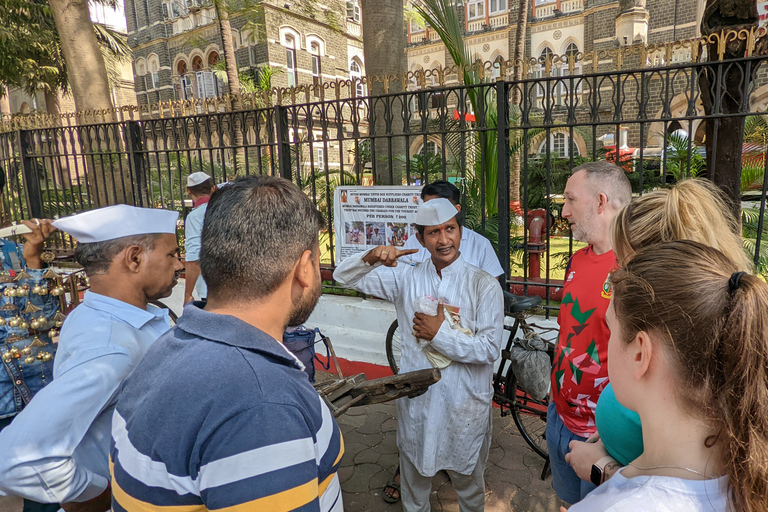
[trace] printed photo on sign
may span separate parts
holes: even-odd
[[[365,245],[364,226],[364,222],[354,221],[352,222],[345,222],[345,243],[352,245]]]
[[[421,203],[421,186],[360,186],[344,185],[336,188],[334,198],[334,228],[336,236],[335,242],[337,261],[342,261],[351,255],[367,251],[379,245],[393,245],[401,247],[417,232],[413,224],[418,207]]]
[[[405,244],[409,236],[408,232],[409,230],[407,223],[388,223],[387,230],[388,245],[391,245],[401,247]]]
[[[386,240],[386,225],[382,221],[377,223],[371,223],[367,224],[367,245],[376,246],[383,245],[387,245]]]

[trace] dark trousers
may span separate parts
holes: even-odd
[[[23,512],[55,512],[59,510],[60,506],[59,504],[40,503],[25,499],[24,498]],[[10,417],[8,418],[0,419],[0,431],[10,424],[14,417]]]

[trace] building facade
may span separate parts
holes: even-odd
[[[700,25],[706,1],[702,0],[530,0],[525,45],[525,59],[538,59],[530,68],[529,79],[547,75],[558,77],[616,70],[616,51],[622,47],[637,44],[654,45],[693,38],[700,36]],[[460,0],[454,4],[464,29],[465,43],[473,60],[495,62],[499,59],[507,61],[513,58],[516,41],[519,2],[508,0]],[[435,32],[413,20],[406,25],[408,70],[415,73],[453,66],[453,61]],[[573,150],[584,156],[591,142],[576,134],[572,142],[565,133],[551,134],[549,141],[536,139],[532,153],[550,150],[555,156],[568,157]],[[671,132],[682,129],[692,134],[698,144],[704,140],[704,126],[701,120],[695,120],[688,126],[653,124],[643,137],[645,146],[661,146],[664,131]],[[680,47],[668,54],[664,49],[648,52],[645,67],[663,66],[691,62],[690,48]],[[553,96],[555,105],[563,105],[568,95],[568,83],[566,79],[552,91],[539,90],[532,105],[540,104],[546,94]],[[665,106],[664,94],[653,95],[663,86],[660,81],[652,86],[647,107],[652,116],[658,117]],[[753,96],[753,109],[765,110],[768,99],[768,78],[760,77],[758,81],[759,88]],[[690,104],[684,90],[671,98],[671,117],[684,117]],[[623,143],[636,147],[641,144],[637,125],[622,133]],[[760,0],[757,4],[761,24],[768,23],[768,2]],[[596,51],[600,56],[595,68],[594,61],[582,62],[581,55]],[[500,68],[496,64],[486,71],[491,76],[499,76]],[[404,0],[406,10],[413,9],[420,0]],[[457,75],[445,74],[446,83],[456,83]],[[439,140],[426,149],[438,153]],[[695,108],[700,115],[704,111],[699,100]],[[640,62],[625,62],[628,69]],[[550,64],[548,72],[544,64],[548,59]],[[411,151],[420,151],[421,147],[412,147]],[[569,60],[576,64],[570,69]]]
[[[363,76],[364,69],[359,1],[327,0],[325,5],[312,0],[267,0],[230,15],[233,43],[238,67],[241,72],[267,65],[278,71],[272,78],[272,87],[311,85]],[[210,0],[124,0],[129,43],[133,50],[136,94],[140,104],[151,105],[162,101],[212,98],[228,93],[226,85],[215,73],[216,64],[223,59],[223,43],[216,10]]]

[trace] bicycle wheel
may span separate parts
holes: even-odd
[[[401,341],[397,318],[389,327],[386,338],[386,351],[388,362],[393,374],[398,374],[399,372],[401,355]]]
[[[511,368],[507,375],[506,390],[515,390],[515,394],[511,409],[514,422],[525,441],[537,454],[546,459],[548,455],[546,436],[546,424],[548,401],[548,396],[541,400],[535,400],[521,389],[517,387],[517,379]]]

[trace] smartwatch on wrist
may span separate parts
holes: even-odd
[[[605,476],[604,472],[606,465],[610,462],[614,461],[613,457],[607,456],[600,458],[594,465],[593,463],[591,470],[590,481],[596,486],[601,485],[604,481]]]

